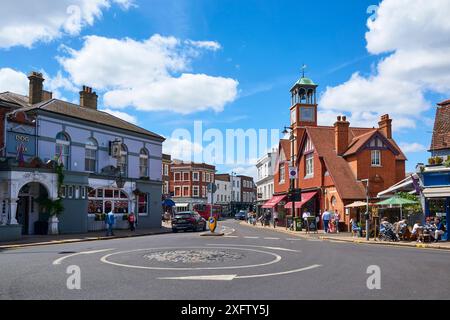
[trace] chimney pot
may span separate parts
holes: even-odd
[[[81,92],[80,93],[80,106],[83,107],[91,109],[97,110],[98,98],[97,93],[93,92],[92,88],[87,86],[83,86],[83,88]]]
[[[342,119],[344,121],[348,120],[347,119],[346,116],[343,116]]]
[[[342,121],[341,120],[341,116],[338,116],[337,119],[338,122]]]

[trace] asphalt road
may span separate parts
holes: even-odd
[[[450,295],[450,252],[425,249],[405,248],[332,242],[297,238],[268,229],[254,229],[242,226],[233,221],[219,222],[219,228],[225,227],[226,237],[201,237],[199,233],[185,233],[158,235],[144,237],[33,247],[0,252],[0,299],[111,299],[244,300],[363,299],[448,299]],[[368,290],[367,280],[371,275],[366,272],[371,265],[379,267],[381,289]],[[67,282],[73,287],[80,285],[80,289],[68,289]]]

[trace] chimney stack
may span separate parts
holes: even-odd
[[[335,149],[337,153],[339,156],[343,155],[346,151],[348,147],[349,134],[349,130],[350,124],[347,120],[346,116],[337,116],[337,121],[334,125],[335,131]]]
[[[39,103],[43,101],[44,92],[43,87],[43,83],[45,80],[43,77],[42,73],[37,72],[33,72],[28,76],[29,82],[29,102],[30,104],[34,104]]]
[[[380,121],[379,124],[379,128],[384,136],[388,139],[392,139],[392,118],[391,120],[388,114],[382,116]]]
[[[96,93],[92,91],[92,88],[85,86],[84,85],[82,91],[80,91],[80,106],[86,108],[90,109],[97,110],[98,97]]]

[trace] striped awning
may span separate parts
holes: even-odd
[[[267,209],[271,209],[278,205],[279,202],[283,201],[286,197],[286,195],[283,195],[279,196],[275,196],[273,197],[262,206],[262,208]]]
[[[302,193],[301,197],[302,201],[296,202],[295,203],[295,207],[296,209],[300,209],[308,202],[317,194],[317,190],[316,192]],[[293,202],[289,202],[283,207],[287,209],[292,209],[293,207]]]

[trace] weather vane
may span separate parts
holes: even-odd
[[[305,75],[305,70],[307,67],[307,65],[303,64],[302,69],[302,76],[304,79]]]

